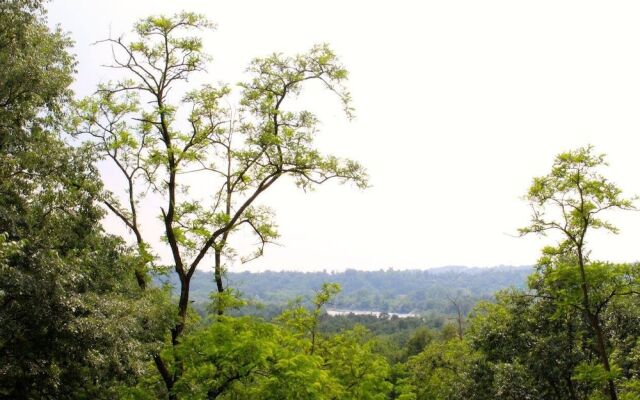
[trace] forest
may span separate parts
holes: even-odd
[[[333,181],[364,190],[370,185],[367,170],[359,162],[321,153],[314,141],[320,122],[313,112],[295,106],[304,85],[316,82],[351,116],[354,111],[348,85],[349,74],[329,45],[317,45],[298,55],[274,54],[254,59],[247,68],[249,79],[236,85],[193,84],[192,76],[205,73],[211,57],[204,52],[201,32],[215,26],[201,14],[190,12],[141,19],[126,36],[108,36],[98,45],[112,57],[112,80],[101,83],[92,95],[81,99],[71,91],[76,65],[71,34],[47,24],[46,3],[40,0],[8,0],[0,2],[0,393],[2,399],[519,399],[640,400],[640,264],[594,259],[590,239],[594,232],[618,233],[608,215],[636,211],[637,200],[606,178],[608,158],[589,145],[560,152],[543,176],[533,177],[524,199],[530,207],[529,222],[517,234],[543,236],[546,244],[533,267],[455,268],[427,271],[382,271],[229,273],[230,264],[257,258],[279,237],[275,213],[262,200],[277,181],[287,181],[307,191]],[[383,315],[327,315],[328,307],[382,311]],[[102,181],[105,164],[120,177],[121,187]],[[151,235],[145,211],[152,209],[162,231]],[[115,221],[124,228],[121,235],[109,233],[104,221]],[[252,237],[254,248],[234,247],[235,238]],[[196,197],[197,182],[206,182],[206,198]],[[415,312],[410,318],[391,317],[390,312]]]
[[[455,312],[452,300],[457,300],[465,315],[479,301],[492,299],[498,290],[510,288],[524,288],[529,274],[533,271],[531,267],[520,267],[502,266],[490,268],[443,267],[424,270],[392,270],[364,271],[348,269],[343,272],[297,272],[293,271],[231,272],[226,273],[226,284],[238,290],[247,301],[254,303],[253,307],[249,305],[240,311],[273,315],[280,311],[292,301],[301,298],[307,301],[323,283],[330,282],[340,284],[341,290],[328,305],[335,309],[423,315],[446,316]],[[205,315],[210,293],[215,291],[215,277],[212,271],[196,271],[190,286],[192,305],[201,315]],[[158,284],[166,283],[173,288],[179,287],[179,278],[174,274],[167,276],[160,276],[156,279]]]

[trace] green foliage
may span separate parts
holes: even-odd
[[[544,233],[550,230],[556,230],[563,233],[567,242],[567,246],[582,246],[587,229],[603,229],[616,233],[617,228],[605,220],[601,219],[599,215],[602,211],[617,209],[634,209],[633,200],[624,198],[620,189],[601,174],[600,169],[607,165],[603,154],[594,154],[593,147],[589,146],[568,152],[559,154],[554,161],[551,173],[542,177],[535,178],[526,197],[533,209],[531,225],[520,230],[522,234],[531,233]],[[550,211],[556,212],[554,215],[548,215]]]
[[[58,30],[49,32],[39,1],[7,1],[0,4],[0,174],[0,319],[0,397],[16,399],[29,398],[112,398],[119,385],[132,383],[147,369],[148,354],[163,341],[162,332],[168,324],[166,310],[167,293],[159,289],[142,294],[135,283],[133,270],[138,261],[121,240],[104,234],[100,222],[104,212],[96,205],[102,188],[95,178],[94,158],[87,147],[69,147],[57,136],[64,117],[63,109],[68,106],[74,61],[67,51],[71,41]]]
[[[371,340],[369,333],[365,328],[357,326],[352,330],[325,338],[319,331],[319,321],[322,315],[322,309],[340,290],[339,284],[325,283],[313,298],[311,311],[304,307],[299,303],[286,310],[276,320],[288,328],[302,343],[306,343],[304,350],[308,355],[320,355],[323,361],[323,365],[337,381],[337,389],[339,393],[339,398],[352,399],[384,399],[393,386],[387,381],[390,371],[387,361],[381,356],[374,353],[376,343]]]
[[[573,378],[578,381],[586,382],[602,386],[604,386],[608,380],[618,378],[620,375],[620,368],[615,368],[611,371],[606,371],[603,366],[597,363],[582,363],[576,366]]]
[[[482,363],[482,353],[475,352],[470,348],[467,342],[456,339],[447,341],[430,343],[423,352],[410,358],[407,364],[407,368],[410,372],[410,377],[401,382],[400,399],[408,399],[413,398],[417,400],[428,399],[453,399],[464,398],[468,399],[483,398],[482,393],[474,389],[473,367]]]
[[[277,55],[256,59],[249,65],[250,81],[242,84],[239,105],[234,107],[230,85],[204,85],[177,93],[194,74],[205,70],[209,57],[203,50],[202,40],[194,32],[215,27],[200,14],[183,12],[172,16],[152,16],[138,22],[134,28],[134,39],[112,38],[102,41],[112,46],[113,67],[125,73],[124,79],[100,85],[96,94],[77,103],[78,110],[73,121],[76,133],[83,136],[98,157],[111,161],[124,178],[124,187],[103,194],[102,200],[108,209],[127,226],[135,238],[141,262],[137,265],[136,274],[139,286],[145,289],[147,272],[165,272],[166,268],[157,266],[150,240],[143,235],[145,221],[139,219],[146,195],[151,189],[161,204],[160,211],[164,229],[161,235],[172,257],[171,267],[179,278],[179,287],[175,325],[169,328],[172,346],[177,349],[183,335],[193,327],[190,319],[190,282],[199,265],[212,254],[217,295],[213,298],[216,315],[222,316],[225,311],[242,305],[233,291],[226,290],[223,278],[229,263],[250,261],[262,255],[266,246],[279,238],[272,210],[256,204],[256,200],[280,178],[288,176],[300,187],[307,189],[331,179],[353,183],[362,188],[367,186],[366,171],[357,162],[320,154],[313,144],[319,122],[310,111],[287,111],[307,81],[318,81],[339,98],[350,116],[349,95],[343,84],[348,74],[327,45],[313,47],[308,53],[292,57]],[[184,368],[183,352],[166,352],[154,359],[168,392],[180,381]],[[258,243],[255,251],[240,256],[230,245],[232,237],[242,233],[256,236]],[[191,179],[206,181],[209,192],[201,198],[189,196]]]
[[[47,26],[42,1],[36,0],[10,0],[0,3],[0,63],[0,141],[0,149],[19,139],[27,140],[25,129],[36,124],[60,122],[62,115],[60,111],[64,108],[71,93],[68,87],[72,81],[75,61],[68,51],[72,41],[58,28],[52,32]]]
[[[603,216],[605,211],[634,209],[634,202],[600,173],[606,161],[589,146],[558,155],[549,174],[535,179],[526,197],[533,209],[531,221],[521,234],[559,232],[561,241],[544,249],[525,290],[513,288],[499,292],[494,301],[479,303],[459,332],[471,306],[497,289],[521,284],[526,269],[418,271],[390,271],[299,274],[293,273],[229,274],[231,286],[223,285],[227,264],[261,257],[266,246],[279,238],[273,210],[254,201],[285,175],[305,191],[332,179],[367,188],[367,173],[357,162],[319,153],[314,144],[319,122],[312,111],[287,109],[309,80],[319,82],[337,96],[349,118],[353,111],[345,83],[348,73],[327,45],[314,46],[306,53],[290,57],[278,53],[251,61],[248,81],[240,84],[239,106],[231,106],[234,93],[229,85],[204,85],[177,96],[169,91],[206,67],[209,60],[195,31],[215,28],[202,15],[184,12],[173,16],[151,16],[134,25],[135,40],[106,39],[114,48],[114,66],[130,74],[126,79],[101,85],[95,95],[71,105],[69,88],[75,63],[68,51],[71,42],[59,29],[49,30],[40,0],[13,0],[0,3],[0,310],[0,397],[15,399],[53,398],[192,399],[507,399],[640,399],[640,264],[617,264],[591,259],[586,240],[591,229],[618,232]],[[147,272],[166,273],[143,231],[139,214],[149,189],[162,200],[163,237],[173,256],[178,302],[172,302],[170,285],[154,285]],[[272,311],[287,300],[319,288],[308,302],[300,298],[270,322],[251,316],[228,316],[264,300]],[[110,159],[126,179],[122,192],[105,190],[97,179],[96,160]],[[135,248],[102,230],[103,204],[130,229],[135,239]],[[213,190],[206,199],[191,198],[184,174],[206,173]],[[230,246],[231,237],[244,231],[260,241],[254,252],[240,255]],[[325,309],[328,305],[384,312],[380,317],[354,315],[329,318]],[[202,284],[196,267],[212,252],[216,290]],[[58,136],[63,126],[75,128],[88,139],[83,145],[69,146]],[[191,305],[190,290],[210,300],[209,318],[201,318]],[[400,319],[385,312],[431,311],[429,318]],[[460,325],[452,325],[450,315],[458,316]]]
[[[210,298],[211,302],[209,306],[209,314],[214,315],[222,315],[226,311],[231,311],[240,309],[248,305],[249,303],[241,297],[241,293],[237,289],[231,288],[227,288],[222,292],[211,292]]]
[[[309,337],[309,346],[307,350],[308,354],[313,354],[316,348],[319,334],[318,330],[320,318],[323,312],[323,308],[340,290],[340,286],[334,283],[324,283],[319,291],[317,291],[312,301],[312,308],[310,311],[302,305],[299,299],[289,308],[285,310],[276,320],[286,326],[302,338]]]
[[[274,325],[258,321],[250,317],[238,318],[222,318],[218,322],[187,337],[177,350],[187,366],[175,389],[177,393],[182,394],[190,398],[273,398],[274,392],[284,394],[287,399],[303,393],[309,394],[309,398],[320,398],[321,388],[330,382],[327,373],[320,373],[321,360],[316,357],[298,354],[295,350],[301,346],[296,339],[290,336]]]
[[[592,346],[605,373],[599,374],[583,367],[579,375],[581,382],[591,377],[604,386],[605,382],[595,378],[604,376],[606,383],[605,393],[612,400],[617,400],[615,372],[617,367],[610,364],[610,346],[602,314],[614,296],[635,292],[626,272],[628,267],[590,261],[586,241],[587,235],[591,230],[600,229],[616,233],[618,229],[599,215],[606,210],[628,210],[635,209],[633,201],[623,197],[621,189],[611,183],[599,172],[605,164],[604,155],[593,154],[592,146],[561,154],[557,156],[550,174],[534,180],[527,197],[531,204],[533,212],[530,226],[522,229],[522,233],[544,233],[551,230],[561,233],[563,237],[557,247],[544,249],[538,268],[538,274],[544,279],[538,279],[536,288],[540,295],[553,299],[558,306],[558,312],[565,313],[564,307],[573,307],[581,312],[591,331]],[[553,211],[555,215],[548,216],[548,211]],[[532,283],[536,284],[534,276]]]
[[[524,400],[541,398],[536,383],[526,367],[521,364],[517,359],[512,363],[500,363],[493,365],[494,383],[493,388],[496,398],[508,400]]]
[[[337,282],[343,290],[331,301],[331,307],[342,310],[376,311],[390,313],[414,313],[418,316],[424,316],[438,328],[445,322],[445,317],[455,316],[456,311],[448,297],[460,296],[460,304],[464,315],[480,300],[490,300],[496,291],[510,287],[521,288],[526,287],[527,277],[532,271],[532,267],[497,267],[493,268],[453,268],[429,270],[396,270],[360,271],[350,269],[343,272],[323,272],[267,271],[259,273],[243,272],[230,272],[225,275],[231,287],[238,288],[248,300],[264,304],[269,316],[282,310],[291,299],[307,296],[325,282]],[[191,299],[203,310],[209,299],[209,295],[212,290],[216,290],[214,273],[206,271],[196,271],[191,282]],[[179,287],[179,279],[175,274],[167,278],[156,278],[157,282],[168,281],[175,287]],[[372,322],[363,316],[358,321],[379,333],[383,332],[385,328],[375,329]],[[350,329],[349,321],[344,317],[344,327]],[[399,325],[403,321],[396,321]]]
[[[386,360],[381,356],[374,353],[374,343],[369,332],[364,327],[358,327],[354,329],[331,337],[321,344],[320,354],[324,360],[324,364],[330,372],[332,377],[336,378],[342,388],[339,398],[344,399],[367,399],[371,400],[378,399],[386,399],[388,394],[392,390],[392,385],[388,380],[390,373],[390,368]]]
[[[292,330],[287,326],[264,322],[253,317],[228,317],[222,316],[210,325],[187,335],[176,349],[177,356],[185,364],[182,376],[173,389],[177,395],[195,399],[206,398],[260,399],[332,399],[336,398],[355,399],[385,399],[392,386],[388,381],[389,365],[382,357],[373,353],[373,345],[365,329],[358,329],[334,336],[322,342],[316,354],[311,354],[308,349],[310,339],[299,335],[298,330]]]
[[[167,317],[164,311],[153,311],[164,305],[155,302],[167,296],[157,289],[143,295],[135,284],[133,267],[138,261],[119,239],[105,235],[99,223],[103,212],[95,205],[100,188],[94,179],[95,171],[85,150],[69,148],[47,131],[33,130],[30,136],[33,142],[22,142],[20,149],[0,154],[0,163],[9,158],[11,165],[10,178],[1,180],[0,193],[2,252],[0,292],[0,356],[4,360],[0,382],[0,392],[12,398],[37,397],[74,398],[81,395],[110,397],[108,389],[112,380],[135,378],[143,367],[149,351],[161,339],[154,327],[165,330]],[[153,314],[154,319],[146,323],[149,329],[141,328]]]
[[[242,84],[240,108],[231,108],[229,85],[216,86],[208,85],[189,91],[180,101],[173,103],[167,93],[180,81],[205,68],[208,57],[203,51],[200,38],[187,35],[195,29],[208,29],[214,26],[199,14],[181,13],[171,17],[157,16],[140,21],[135,28],[138,38],[127,44],[123,38],[105,40],[115,46],[114,67],[128,71],[131,79],[101,85],[96,96],[79,101],[80,113],[76,116],[77,132],[89,135],[98,154],[114,162],[126,179],[129,196],[125,205],[118,204],[117,196],[109,196],[111,209],[131,228],[139,223],[134,217],[145,187],[149,186],[173,201],[172,206],[164,208],[172,223],[164,238],[178,247],[172,251],[197,259],[213,247],[233,258],[234,251],[228,248],[228,234],[245,227],[260,240],[261,245],[254,254],[242,257],[243,263],[261,255],[264,247],[278,237],[271,209],[251,205],[255,198],[281,176],[290,175],[297,184],[306,189],[330,179],[355,182],[359,187],[366,187],[366,175],[363,168],[355,162],[322,155],[312,146],[318,123],[309,111],[287,112],[283,107],[299,94],[304,83],[313,80],[322,81],[350,110],[348,94],[343,86],[347,74],[327,45],[313,47],[308,53],[292,57],[278,55],[255,59],[249,68],[253,80]],[[213,203],[178,195],[189,191],[179,174],[195,172],[212,181]],[[187,130],[179,129],[176,114],[182,108],[188,109]]]
[[[433,332],[423,327],[424,328],[417,329],[412,335],[405,347],[406,349],[406,358],[414,356],[422,352],[433,340]]]

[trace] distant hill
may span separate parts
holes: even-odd
[[[309,298],[325,282],[335,282],[341,285],[342,291],[333,302],[332,307],[343,309],[372,310],[386,312],[409,313],[427,313],[450,314],[453,310],[450,298],[458,297],[466,313],[478,300],[492,299],[495,292],[510,287],[521,288],[526,285],[526,278],[533,271],[531,266],[503,266],[488,268],[450,266],[426,270],[390,270],[364,271],[349,269],[343,272],[316,272],[270,271],[255,273],[251,272],[229,273],[226,278],[228,284],[240,290],[245,297],[269,306],[282,307],[298,297]],[[192,299],[201,310],[208,301],[209,294],[215,289],[213,273],[197,271],[191,284]],[[177,279],[174,275],[169,281],[177,287]]]

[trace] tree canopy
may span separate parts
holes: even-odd
[[[534,179],[525,198],[531,208],[531,221],[519,233],[551,236],[534,268],[502,268],[487,270],[451,268],[438,271],[347,271],[338,274],[277,272],[227,274],[230,264],[252,261],[279,237],[275,215],[263,195],[279,181],[288,181],[307,191],[330,180],[367,188],[368,174],[358,162],[321,153],[314,144],[321,123],[311,110],[298,109],[304,86],[315,81],[340,103],[348,119],[353,112],[345,68],[328,44],[317,45],[298,55],[273,54],[254,59],[247,68],[248,79],[236,85],[192,85],[194,74],[204,74],[211,57],[204,53],[200,32],[216,27],[202,15],[190,12],[145,18],[135,23],[133,37],[111,37],[100,43],[111,48],[113,81],[101,84],[92,96],[75,100],[71,87],[75,65],[70,37],[59,28],[49,29],[42,0],[8,0],[0,3],[0,399],[389,399],[418,400],[422,399],[640,400],[640,263],[617,263],[593,258],[593,230],[618,233],[607,213],[635,210],[635,201],[605,176],[606,158],[589,146],[558,154],[548,174]],[[328,315],[329,306],[380,311],[380,315]],[[119,174],[121,185],[105,185],[99,172],[107,164]],[[122,235],[107,234],[105,215],[111,215],[127,229]],[[255,248],[234,247],[237,238],[255,238]],[[153,236],[149,212],[158,216],[162,232]],[[388,314],[393,311],[417,313],[408,319]]]

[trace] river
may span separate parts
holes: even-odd
[[[358,315],[371,315],[376,317],[380,317],[380,315],[385,313],[378,311],[353,310],[346,310],[330,309],[326,309],[327,313],[331,316],[336,316],[353,314]],[[396,316],[400,318],[418,317],[418,315],[413,313],[401,313],[387,312],[386,314],[390,317]]]

